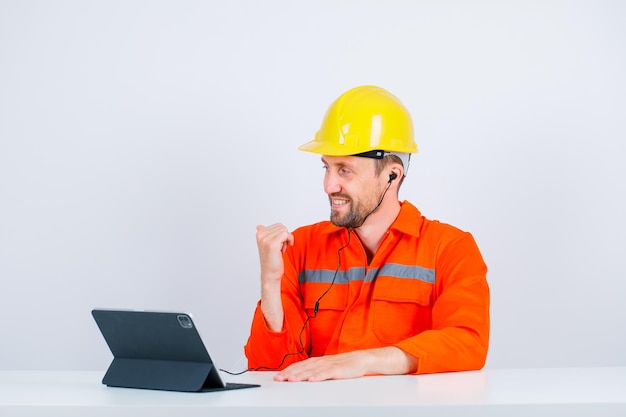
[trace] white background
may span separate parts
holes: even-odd
[[[122,1],[0,1],[0,369],[105,369],[112,357],[89,312],[94,306],[191,311],[218,366],[232,370],[244,368],[243,351],[259,289],[255,226],[280,221],[292,228],[329,217],[319,157],[296,149],[313,137],[329,104],[345,90],[361,84],[380,85],[398,96],[412,112],[419,149],[400,194],[428,216],[473,232],[488,265],[492,299],[492,338],[487,368],[626,365],[625,251],[626,27],[626,3],[621,1]]]

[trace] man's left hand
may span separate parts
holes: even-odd
[[[287,381],[291,382],[304,381],[320,381],[334,379],[342,379],[355,378],[373,374],[404,374],[414,372],[417,368],[417,359],[413,357],[396,347],[386,347],[382,348],[363,350],[319,357],[314,357],[292,364],[278,373],[273,377],[277,381]]]

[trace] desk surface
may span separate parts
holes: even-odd
[[[489,370],[414,376],[377,376],[335,381],[290,383],[273,381],[272,373],[254,372],[238,376],[222,375],[226,382],[249,382],[261,384],[260,388],[204,393],[183,393],[106,387],[100,383],[104,372],[21,371],[0,371],[0,416],[31,416],[38,415],[70,417],[75,416],[191,416],[296,416],[300,417],[333,415],[346,416],[464,416],[531,416],[556,415],[579,416],[587,415],[626,416],[626,367],[602,367],[598,368],[560,368]]]

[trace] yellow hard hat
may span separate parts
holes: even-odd
[[[331,104],[324,117],[321,127],[317,132],[314,139],[300,146],[300,150],[326,155],[340,156],[364,154],[365,156],[372,151],[381,151],[397,153],[416,153],[418,149],[413,137],[413,128],[410,114],[398,98],[382,88],[374,86],[359,86],[344,93]]]

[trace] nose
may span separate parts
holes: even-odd
[[[329,195],[332,194],[337,193],[341,191],[341,187],[338,180],[336,176],[332,175],[330,172],[326,172],[324,178],[324,189],[325,193]]]

